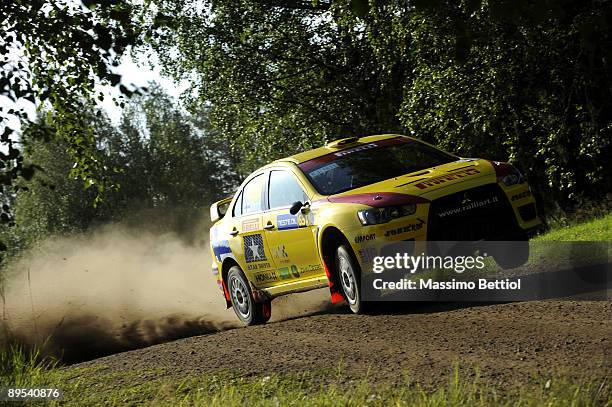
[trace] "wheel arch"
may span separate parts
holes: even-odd
[[[353,255],[355,255],[348,239],[336,226],[327,226],[321,233],[320,241],[319,245],[324,266],[329,282],[329,286],[331,294],[332,303],[336,303],[345,300],[338,280],[337,271],[335,265],[335,250],[341,245],[345,245]]]
[[[231,307],[231,301],[227,285],[227,278],[229,271],[232,267],[236,266],[241,267],[235,259],[231,257],[227,257],[227,258],[223,260],[221,271],[221,275],[223,288],[224,296],[226,300],[226,304],[227,308]]]
[[[341,244],[345,244],[350,247],[350,243],[346,236],[335,226],[328,226],[322,231],[320,239],[320,244],[321,256],[323,260],[328,266],[332,266],[335,253],[335,249]]]

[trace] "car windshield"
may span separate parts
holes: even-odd
[[[395,138],[361,145],[343,150],[303,162],[299,166],[320,194],[331,195],[379,182],[385,180],[458,160],[458,158],[420,142],[403,138]]]

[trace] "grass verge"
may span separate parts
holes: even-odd
[[[555,228],[548,232],[534,238],[535,241],[612,241],[612,214],[608,214],[600,218],[590,220],[582,223],[574,224],[570,226],[563,226]]]
[[[533,382],[515,391],[501,392],[480,380],[478,375],[468,380],[461,379],[456,366],[447,385],[434,390],[426,389],[412,382],[407,375],[399,384],[372,386],[366,377],[358,381],[351,380],[342,374],[342,370],[288,375],[240,378],[217,374],[205,374],[182,380],[164,378],[163,372],[142,372],[116,373],[105,371],[104,367],[93,369],[56,369],[46,370],[44,365],[33,363],[23,352],[12,350],[1,356],[13,366],[19,366],[17,375],[3,369],[2,386],[8,383],[19,383],[19,387],[60,388],[64,394],[61,400],[51,402],[46,405],[92,406],[97,405],[119,406],[126,405],[186,406],[194,405],[223,406],[245,405],[264,406],[306,405],[311,406],[389,406],[602,406],[611,406],[610,385],[603,380],[576,382],[562,377],[548,378],[534,378]]]

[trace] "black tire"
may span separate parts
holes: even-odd
[[[343,295],[352,312],[356,314],[363,314],[370,308],[368,303],[362,300],[361,289],[360,268],[353,255],[351,249],[346,246],[342,245],[337,248],[335,256],[335,264],[336,276],[341,287]]]
[[[519,233],[512,236],[508,239],[508,244],[503,247],[497,242],[491,242],[493,246],[490,254],[501,268],[505,270],[519,267],[525,264],[529,258],[529,245],[528,236],[523,233]]]
[[[258,303],[254,301],[249,282],[241,269],[237,266],[232,266],[229,271],[227,278],[227,285],[233,308],[238,318],[247,326],[262,324],[266,322],[270,319],[270,302]]]

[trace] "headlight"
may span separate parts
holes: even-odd
[[[494,161],[493,164],[497,177],[498,182],[502,183],[506,186],[510,186],[523,183],[525,181],[520,171],[513,166],[507,163]]]
[[[515,174],[511,174],[501,177],[501,182],[505,184],[503,185],[509,186],[518,184],[522,183],[522,176],[521,174],[517,169]]]
[[[409,204],[407,205],[397,206],[378,208],[374,208],[358,211],[357,215],[362,225],[370,225],[386,223],[394,219],[414,214],[416,211],[416,204]]]

